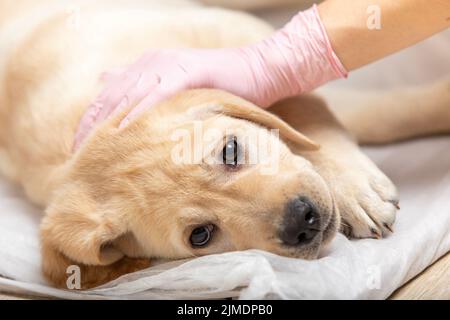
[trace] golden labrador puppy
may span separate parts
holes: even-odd
[[[122,130],[117,127],[124,114],[119,114],[99,126],[76,153],[71,152],[76,127],[85,109],[101,88],[100,74],[104,71],[133,62],[149,47],[223,47],[238,46],[259,40],[273,31],[268,25],[246,14],[220,9],[200,7],[187,1],[112,1],[80,2],[75,8],[70,1],[17,1],[3,0],[0,4],[0,168],[3,174],[23,187],[30,200],[46,209],[41,228],[43,272],[50,281],[58,286],[65,287],[68,265],[80,265],[83,289],[99,285],[126,273],[147,267],[151,258],[182,258],[229,251],[256,248],[291,257],[314,259],[338,229],[353,237],[380,237],[391,230],[398,202],[396,190],[390,181],[358,148],[353,138],[328,110],[325,101],[317,96],[305,95],[281,102],[266,111],[240,98],[218,90],[195,90],[183,92],[148,111]],[[446,82],[411,91],[388,93],[383,96],[355,98],[352,93],[343,93],[330,100],[340,111],[341,121],[360,142],[378,143],[450,130],[450,85]]]

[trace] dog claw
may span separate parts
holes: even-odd
[[[373,228],[370,229],[370,230],[373,236],[377,239],[381,239],[382,237],[382,236],[379,231]]]
[[[392,226],[391,226],[386,223],[384,223],[383,226],[392,233],[394,232]]]
[[[389,202],[393,204],[398,210],[400,210],[399,201],[400,200],[389,200]]]

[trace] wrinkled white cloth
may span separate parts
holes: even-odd
[[[401,209],[394,227],[395,233],[382,240],[349,240],[340,235],[333,241],[331,247],[316,261],[307,261],[277,256],[269,253],[254,250],[201,257],[196,259],[159,264],[146,270],[125,276],[98,289],[82,292],[55,289],[48,286],[40,274],[40,263],[38,229],[41,211],[28,203],[19,190],[0,178],[0,276],[0,289],[12,292],[67,298],[89,299],[209,298],[234,297],[246,298],[345,299],[385,299],[396,289],[450,250],[450,135],[424,139],[376,148],[365,148],[370,157],[388,174],[399,188],[401,201]],[[415,47],[351,74],[350,79],[330,85],[334,87],[372,88],[390,88],[397,85],[414,84],[429,81],[450,74],[450,62],[447,55],[450,50],[450,30]]]

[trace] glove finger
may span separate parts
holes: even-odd
[[[152,108],[160,102],[169,98],[174,95],[179,91],[181,91],[181,85],[174,86],[169,89],[165,88],[159,85],[138,104],[134,107],[131,111],[122,121],[119,128],[123,128],[131,121],[144,112]]]
[[[108,83],[114,81],[123,74],[126,70],[126,68],[116,68],[106,71],[102,72],[99,77],[100,81]]]
[[[81,119],[76,133],[73,147],[73,151],[77,150],[82,143],[97,124],[107,118],[114,110],[123,98],[126,93],[126,89],[132,86],[137,81],[132,79],[134,78],[128,76],[128,78],[123,77],[115,83],[103,90],[88,107]],[[116,90],[121,82],[120,89]]]
[[[94,121],[94,125],[102,121],[109,117],[119,105],[127,96],[127,92],[133,88],[139,80],[140,75],[130,74],[131,75],[125,76],[121,79],[119,79],[114,83],[108,86],[95,101],[94,104],[97,103],[99,107],[97,107],[97,112]]]
[[[159,85],[160,81],[160,77],[154,73],[150,75],[143,75],[137,82],[135,86],[134,86],[127,92],[125,96],[113,112],[113,115],[116,115],[122,112],[125,108],[129,107],[133,107],[137,105],[141,101]]]
[[[77,129],[77,131],[75,135],[74,142],[72,149],[72,151],[76,151],[80,146],[85,139],[89,132],[92,130],[95,119],[96,110],[96,106],[90,105],[85,113],[82,117]]]

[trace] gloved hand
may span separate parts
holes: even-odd
[[[219,88],[244,98],[262,107],[267,107],[277,100],[311,90],[326,82],[347,75],[345,69],[333,51],[319,16],[316,5],[310,9],[299,13],[282,29],[266,40],[246,47],[225,49],[172,49],[152,50],[146,53],[136,62],[120,73],[111,75],[106,88],[88,108],[81,121],[75,139],[74,150],[78,147],[96,124],[111,115],[131,105],[136,105],[120,124],[121,128],[142,112],[182,90],[197,88]]]

